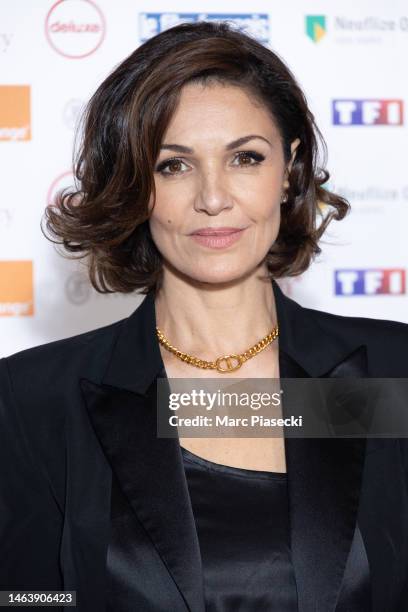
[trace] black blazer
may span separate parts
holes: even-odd
[[[0,590],[77,590],[77,609],[81,612],[204,612],[204,603],[200,553],[178,439],[156,438],[155,381],[164,367],[155,333],[154,297],[150,293],[129,317],[97,330],[29,349],[0,360],[1,477],[0,494]],[[408,447],[406,439],[285,439],[288,476],[292,559],[294,564],[300,612],[406,612],[408,608]],[[279,353],[281,377],[353,376],[358,377],[408,377],[408,324],[335,315],[302,307],[284,295],[273,281],[280,330]]]

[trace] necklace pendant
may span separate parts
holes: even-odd
[[[242,358],[239,355],[233,354],[227,355],[217,358],[215,364],[218,371],[223,373],[230,372],[234,371],[240,368],[243,362]],[[227,366],[222,368],[221,364],[225,364]]]

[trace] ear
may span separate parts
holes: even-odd
[[[151,213],[154,207],[155,203],[155,194],[153,190],[152,193],[150,195],[148,203],[148,210],[149,214]]]
[[[285,188],[289,187],[288,181],[288,177],[291,171],[296,155],[296,151],[300,143],[300,139],[296,138],[291,144],[291,158],[288,163],[285,170]]]

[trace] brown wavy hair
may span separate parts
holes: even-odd
[[[266,256],[268,274],[274,278],[298,275],[307,269],[314,257],[321,252],[318,242],[332,218],[339,220],[345,216],[350,206],[346,200],[321,186],[329,179],[329,171],[318,165],[319,143],[325,161],[327,152],[324,140],[308,107],[306,99],[294,76],[278,55],[227,22],[201,22],[179,24],[148,40],[118,65],[100,85],[88,103],[82,116],[80,149],[74,155],[75,187],[63,189],[45,210],[46,238],[64,247],[64,256],[76,259],[86,258],[91,285],[100,293],[139,291],[144,294],[160,287],[162,275],[162,257],[151,238],[148,205],[151,194],[155,202],[154,168],[165,131],[176,108],[182,87],[191,82],[206,83],[216,81],[242,87],[268,109],[279,130],[286,163],[290,160],[290,144],[297,137],[300,141],[288,179],[287,201],[281,205],[281,224],[277,238]],[[324,215],[321,211],[321,204],[328,204]]]

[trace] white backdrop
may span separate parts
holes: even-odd
[[[352,214],[340,223],[333,222],[322,246],[324,251],[307,273],[295,279],[285,279],[280,283],[286,293],[304,305],[337,313],[408,321],[408,303],[405,280],[408,263],[408,246],[406,237],[408,196],[406,103],[408,99],[407,61],[408,55],[408,6],[405,0],[380,0],[287,1],[252,0],[249,14],[247,1],[197,0],[192,14],[189,2],[173,0],[62,0],[55,3],[48,0],[3,0],[0,6],[0,159],[2,171],[0,209],[0,356],[108,324],[129,314],[140,302],[142,295],[100,295],[89,286],[83,265],[62,258],[41,233],[39,225],[46,204],[59,188],[70,184],[74,128],[81,107],[108,73],[144,40],[179,21],[203,19],[228,19],[237,22],[282,56],[302,85],[329,148],[328,168],[331,173],[330,187],[345,195],[352,204]]]

